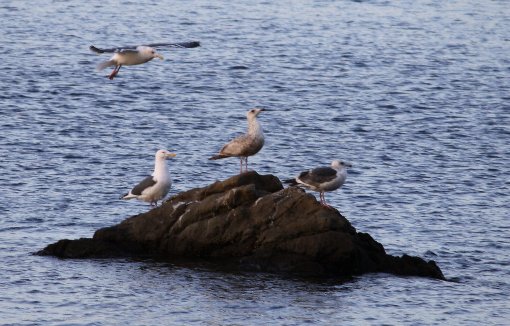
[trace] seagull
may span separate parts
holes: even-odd
[[[160,47],[189,48],[194,48],[200,46],[200,42],[192,41],[194,42],[174,43],[157,43],[135,46],[129,46],[106,49],[98,48],[92,45],[88,48],[92,51],[99,54],[106,53],[114,53],[110,60],[100,63],[96,69],[100,71],[111,66],[115,66],[114,70],[111,73],[108,78],[111,80],[116,76],[123,65],[129,66],[130,65],[136,65],[145,63],[155,58],[160,58],[162,61],[164,58],[161,54],[157,53],[155,48]]]
[[[148,176],[139,183],[127,193],[120,197],[126,200],[134,198],[150,203],[151,206],[157,206],[157,201],[163,199],[169,191],[171,186],[171,180],[166,161],[167,158],[175,157],[177,155],[162,149],[156,152],[155,157],[155,164],[154,171],[151,176]]]
[[[266,109],[260,108],[255,108],[247,111],[248,128],[248,132],[235,138],[223,146],[218,155],[215,155],[209,158],[209,160],[215,160],[230,157],[240,157],[240,173],[243,173],[243,160],[245,163],[245,172],[248,171],[248,157],[254,155],[261,150],[264,144],[264,137],[262,128],[256,117]]]
[[[314,191],[320,192],[320,198],[321,204],[327,207],[331,207],[326,202],[323,192],[327,192],[335,190],[341,187],[345,182],[347,175],[347,168],[352,166],[351,164],[338,160],[333,160],[330,167],[321,167],[302,172],[294,179],[285,180],[285,182],[293,186],[302,186]]]

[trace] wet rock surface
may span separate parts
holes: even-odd
[[[294,187],[284,189],[279,179],[272,175],[260,175],[252,171],[200,188],[192,189],[169,198],[164,204],[145,213],[130,217],[117,225],[97,230],[92,239],[62,240],[48,246],[36,254],[68,258],[141,257],[171,260],[180,258],[212,261],[246,270],[296,274],[310,276],[348,276],[374,272],[385,272],[400,275],[411,275],[445,279],[435,262],[405,255],[400,257],[387,255],[382,245],[366,233],[357,232],[347,219],[336,210],[322,206],[314,196]]]

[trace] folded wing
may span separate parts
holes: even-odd
[[[297,179],[303,183],[312,186],[317,187],[324,183],[330,182],[336,178],[337,172],[335,169],[328,167],[322,167],[318,168],[303,172],[299,175]]]
[[[141,195],[144,190],[155,185],[156,184],[156,180],[154,180],[152,176],[148,176],[144,179],[131,190],[131,194],[136,195]]]

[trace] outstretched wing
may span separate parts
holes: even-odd
[[[100,54],[105,53],[111,53],[120,52],[124,50],[125,49],[135,50],[137,48],[135,47],[122,47],[107,49],[102,48],[98,48],[92,45],[88,48],[92,51]]]
[[[156,180],[154,180],[152,176],[148,176],[145,178],[131,190],[131,193],[134,195],[141,195],[144,190],[155,185],[156,184]]]
[[[192,48],[199,47],[200,43],[197,41],[190,41],[192,42],[172,43],[161,43],[143,44],[144,46],[157,47],[163,47],[186,48]],[[99,48],[92,45],[88,48],[92,51],[100,54],[105,53],[109,53],[122,52],[128,50],[135,50],[140,45],[132,46],[127,46],[111,48]]]
[[[195,48],[200,46],[200,42],[196,41],[190,41],[192,42],[172,43],[160,43],[144,44],[145,46],[154,47],[165,47],[184,48]]]

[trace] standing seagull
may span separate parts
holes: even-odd
[[[149,175],[127,193],[120,197],[126,200],[134,198],[150,203],[151,207],[153,205],[157,206],[157,201],[163,199],[169,191],[171,186],[171,180],[166,161],[167,158],[175,157],[177,155],[164,150],[158,150],[155,155],[155,164],[154,171],[150,177]]]
[[[158,47],[192,48],[200,46],[200,42],[185,42],[183,43],[158,43],[136,46],[130,46],[107,49],[101,49],[91,45],[90,50],[99,54],[106,53],[114,53],[110,60],[100,63],[96,69],[100,71],[111,66],[116,66],[109,76],[110,81],[116,76],[123,65],[136,65],[145,63],[155,58],[164,59],[162,55],[156,52],[155,48]]]
[[[218,155],[215,155],[209,158],[209,160],[215,160],[230,157],[240,157],[240,173],[243,173],[243,160],[245,163],[245,172],[248,171],[248,157],[254,155],[261,150],[264,144],[264,137],[262,128],[256,117],[266,109],[260,108],[255,108],[247,111],[248,128],[248,132],[235,138],[223,146]]]
[[[341,187],[345,182],[347,175],[347,168],[352,166],[351,164],[337,160],[333,160],[330,167],[321,167],[302,172],[294,179],[284,181],[292,186],[302,186],[314,191],[320,192],[320,198],[321,204],[327,207],[331,207],[326,202],[323,192],[327,192],[335,190]]]

